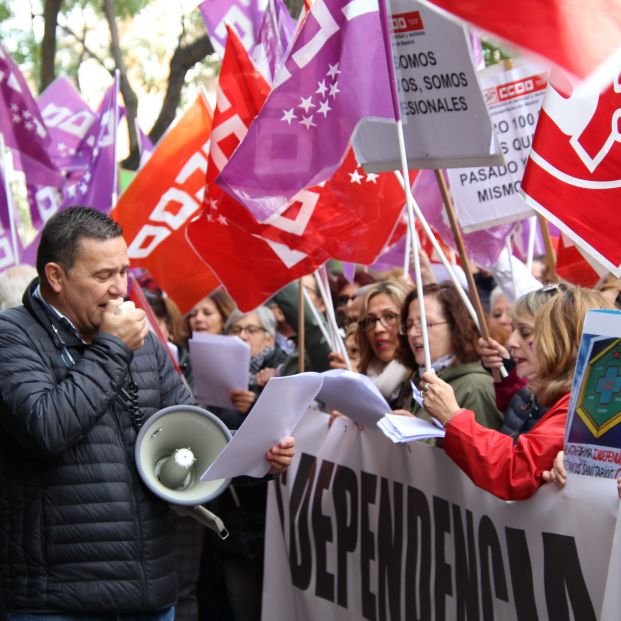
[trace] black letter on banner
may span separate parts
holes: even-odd
[[[401,617],[401,600],[403,537],[403,485],[394,481],[393,486],[394,512],[391,509],[391,502],[388,479],[381,478],[378,526],[378,581],[379,619],[386,619],[387,590],[388,592],[389,618],[393,621],[398,621]]]
[[[573,613],[572,617],[581,621],[595,621],[596,617],[584,578],[579,559],[574,538],[553,533],[542,533],[544,548],[544,575],[546,602],[550,621],[555,621],[570,618],[567,603],[568,595]]]
[[[455,555],[456,606],[458,620],[466,618],[479,621],[478,574],[477,558],[472,515],[472,511],[466,511],[467,543],[466,551],[466,538],[464,533],[460,506],[453,504],[453,512]]]
[[[408,487],[407,504],[407,534],[405,590],[405,613],[407,621],[423,621],[431,618],[431,545],[432,540],[431,521],[429,507],[425,494],[416,488]],[[417,568],[420,557],[420,567],[417,581]],[[418,607],[416,596],[418,591]]]
[[[375,504],[375,500],[377,483],[377,476],[366,472],[361,472],[361,532],[360,536],[361,544],[361,551],[360,555],[361,569],[362,611],[365,618],[371,621],[375,621],[376,617],[376,595],[371,591],[370,584],[370,561],[375,559],[375,553],[374,549],[375,545],[373,531],[370,530],[369,517],[369,509],[368,505]]]
[[[355,472],[349,468],[339,465],[335,471],[332,488],[335,510],[337,537],[337,603],[341,606],[347,608],[348,603],[347,592],[348,585],[347,580],[347,553],[355,551],[358,538],[358,485]]]
[[[297,587],[303,590],[307,589],[310,582],[312,570],[312,560],[310,538],[308,524],[308,510],[316,467],[316,457],[303,453],[300,459],[290,497],[290,511],[289,515],[290,527],[289,558],[292,582]],[[299,555],[296,551],[299,538]]]
[[[479,524],[479,553],[481,569],[482,616],[484,620],[494,620],[494,609],[490,574],[494,575],[495,597],[508,603],[508,591],[499,539],[493,523],[489,517],[483,516]],[[494,570],[490,573],[490,558]]]
[[[311,517],[315,542],[316,560],[316,595],[332,602],[334,601],[334,576],[327,571],[326,552],[326,542],[332,542],[333,538],[331,518],[322,514],[322,499],[324,490],[329,489],[332,475],[334,468],[334,463],[324,460],[321,465],[317,478],[313,498]]]
[[[279,518],[283,534],[286,539],[286,534],[284,520],[284,506],[283,502],[281,486],[286,486],[287,482],[286,476],[288,471],[286,469],[276,480],[274,484],[276,503],[278,511]]]
[[[451,566],[445,562],[445,533],[450,533],[450,511],[448,501],[438,497],[434,496],[433,501],[434,527],[435,553],[435,583],[434,593],[435,611],[436,619],[446,619],[445,602],[446,595],[452,595],[451,570]]]
[[[538,621],[538,616],[536,602],[534,594],[532,568],[528,545],[525,531],[518,529],[506,528],[505,533],[508,552],[509,566],[513,591],[515,607],[518,621]]]

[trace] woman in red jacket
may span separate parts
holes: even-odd
[[[426,373],[421,377],[425,409],[447,428],[443,449],[478,486],[506,500],[524,499],[532,496],[543,482],[542,471],[550,469],[556,455],[563,445],[570,389],[586,310],[611,308],[610,303],[598,292],[577,287],[570,288],[554,297],[538,311],[535,321],[534,342],[521,348],[517,362],[521,367],[522,375],[528,377],[530,389],[549,410],[529,432],[520,435],[515,443],[511,437],[478,424],[472,411],[460,409],[456,401],[451,387],[432,373]]]

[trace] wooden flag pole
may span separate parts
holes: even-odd
[[[471,268],[469,259],[466,252],[462,234],[454,210],[451,198],[444,178],[440,169],[435,169],[434,171],[444,204],[463,268],[468,282],[469,296],[476,311],[479,325],[479,330],[483,338],[489,339],[490,335],[485,314]],[[504,367],[500,367],[500,375],[506,377],[506,371]],[[493,374],[496,380],[497,374],[493,370]]]
[[[546,252],[547,278],[549,281],[555,283],[559,281],[559,278],[556,272],[556,258],[549,231],[548,222],[541,214],[537,214],[537,219],[541,230]]]
[[[299,290],[298,301],[298,332],[297,330],[299,360],[298,361],[298,369],[299,373],[303,373],[305,370],[305,306],[304,287],[301,277],[298,281]]]

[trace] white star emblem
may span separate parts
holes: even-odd
[[[70,148],[69,150],[69,154],[73,156],[76,155],[76,149],[74,148]]]
[[[91,176],[90,172],[87,171],[83,176],[83,180],[88,183],[90,181],[91,177]]]
[[[209,199],[209,203],[212,210],[217,211],[218,209],[218,201],[213,199]]]
[[[32,122],[28,121],[27,120],[24,124],[25,129],[29,131],[32,131],[34,128],[34,126]]]
[[[300,124],[304,125],[307,129],[308,130],[312,126],[316,127],[317,125],[312,121],[313,117],[313,115],[309,115],[311,116],[304,117],[303,120],[299,121]]]
[[[223,215],[219,215],[217,218],[218,222],[222,225],[224,225],[228,226],[228,224],[227,220]]]
[[[359,173],[357,169],[355,169],[353,173],[349,173],[351,180],[350,178],[350,183],[354,183],[361,184],[361,180],[365,177]]]
[[[76,186],[74,185],[67,187],[67,195],[70,197],[75,197],[76,195]]]
[[[16,113],[12,115],[12,119],[14,123],[19,124],[21,121],[21,117],[19,116],[20,115]]]
[[[88,190],[88,184],[83,182],[82,182],[79,187],[80,193],[83,194]]]
[[[205,216],[208,222],[212,222],[214,219],[213,215],[211,213],[207,213],[206,216]]]
[[[319,93],[321,97],[325,96],[325,92],[327,91],[327,87],[325,81],[326,80],[322,80],[324,81],[318,82],[318,87],[315,93]]]
[[[25,110],[24,112],[23,110],[22,116],[26,119],[27,119],[31,118],[32,114],[27,110]]]
[[[324,100],[326,101],[321,102],[318,112],[319,113],[324,115],[324,119],[326,118],[329,111],[333,109],[328,105],[328,100]]]
[[[289,110],[283,110],[283,115],[281,119],[280,120],[282,121],[286,121],[290,126],[292,121],[292,120],[297,118],[294,113],[294,108],[293,108]]]
[[[378,174],[372,173],[368,173],[366,176],[366,182],[374,183],[374,184],[378,182],[376,181],[379,176]]]
[[[62,154],[66,153],[67,147],[64,143],[58,143],[57,146],[57,150]]]
[[[14,112],[19,112],[19,105],[15,102],[13,102],[10,106],[11,111]]]
[[[339,63],[335,63],[334,65],[329,64],[329,69],[327,73],[327,75],[333,78],[335,78],[337,74],[339,74],[342,72],[337,68],[339,67]]]
[[[338,88],[338,84],[339,83],[335,82],[330,86],[330,91],[329,95],[333,97],[334,98],[336,98],[336,95],[341,92]]]
[[[311,97],[305,98],[301,97],[301,103],[297,105],[305,110],[307,114],[308,112],[311,107],[315,107],[315,106],[312,102],[312,95]]]

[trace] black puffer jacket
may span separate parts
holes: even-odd
[[[40,300],[33,298],[34,282],[24,296],[24,306],[0,313],[0,566],[3,595],[7,611],[64,611],[96,613],[115,612],[124,613],[165,609],[176,602],[176,580],[169,531],[169,511],[166,504],[148,492],[140,481],[134,462],[135,432],[126,409],[115,401],[115,393],[129,382],[130,376],[138,387],[138,405],[148,416],[163,407],[194,401],[179,380],[164,350],[151,333],[142,348],[132,353],[121,340],[106,334],[97,335],[89,346],[80,342],[65,322],[54,318]]]

